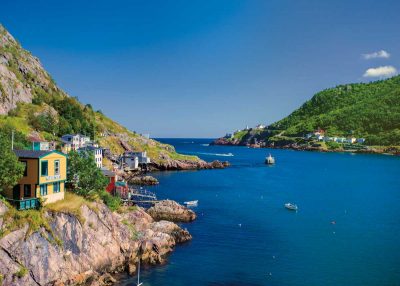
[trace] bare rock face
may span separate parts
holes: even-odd
[[[145,176],[133,176],[128,178],[128,182],[131,184],[138,185],[155,185],[159,184],[159,182],[156,178],[152,176],[147,175]]]
[[[241,145],[241,144],[238,140],[227,140],[227,138],[217,138],[219,139],[215,139],[212,143],[211,141],[210,145],[233,145],[231,146],[237,145]],[[242,145],[246,145],[244,144],[242,144]]]
[[[177,222],[190,222],[196,219],[196,215],[195,212],[181,205],[174,201],[170,200],[165,200],[155,204],[155,205],[147,210],[147,212],[151,217],[157,221],[161,220],[165,220]]]
[[[50,76],[43,68],[39,60],[21,47],[17,41],[9,34],[1,24],[0,27],[0,114],[6,114],[12,109],[16,107],[17,102],[22,102],[31,103],[34,96],[34,88],[38,86],[45,88],[51,88],[58,91],[58,89],[52,81]]]
[[[161,220],[163,221],[154,222],[151,226],[151,230],[155,232],[159,232],[166,233],[170,235],[174,238],[176,243],[181,243],[186,242],[192,239],[192,237],[188,231],[181,228],[174,223],[173,223],[169,221]]]
[[[145,263],[155,264],[164,262],[166,255],[174,248],[176,244],[191,239],[190,233],[171,222],[156,222],[141,208],[127,210],[120,214],[111,212],[103,203],[96,203],[95,207],[81,206],[79,218],[72,214],[47,212],[46,215],[50,223],[51,233],[43,228],[28,236],[28,225],[0,238],[0,272],[4,277],[3,285],[27,286],[34,285],[108,285],[112,283],[113,279],[109,274],[126,270],[133,274],[136,270],[136,266],[139,258]],[[8,211],[0,200],[0,213]],[[22,274],[21,269],[26,269]],[[59,243],[54,239],[58,238]]]
[[[208,162],[201,160],[192,161],[188,160],[182,160],[166,159],[158,163],[152,163],[152,169],[157,170],[190,170],[211,169],[215,169],[229,167],[230,163],[226,161],[223,162],[219,161]]]

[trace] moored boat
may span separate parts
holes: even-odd
[[[294,210],[296,211],[298,210],[298,206],[295,204],[289,203],[287,203],[283,206],[286,206],[284,207],[290,210]]]
[[[187,201],[183,203],[188,207],[191,206],[197,206],[198,204],[198,200],[193,200],[195,201]]]
[[[271,156],[271,155],[270,153],[268,157],[266,157],[265,162],[265,164],[271,165],[275,164],[275,158]]]

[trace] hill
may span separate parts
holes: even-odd
[[[254,128],[234,133],[233,138],[220,139],[220,143],[244,145],[258,141],[264,142],[266,146],[295,142],[299,143],[305,135],[319,128],[324,129],[327,136],[341,136],[345,137],[352,136],[366,139],[365,144],[383,146],[400,145],[400,75],[388,79],[367,83],[359,83],[342,85],[319,92],[288,116],[276,122],[265,128],[259,129]]]
[[[187,156],[178,154],[172,146],[149,139],[129,130],[106,116],[99,110],[95,111],[90,104],[83,105],[76,97],[71,97],[58,87],[55,82],[36,57],[22,47],[4,27],[0,24],[0,132],[11,134],[11,130],[15,130],[16,148],[29,148],[30,144],[27,139],[31,137],[48,140],[58,140],[62,134],[79,133],[88,135],[93,138],[103,147],[109,148],[113,154],[120,154],[125,150],[147,151],[153,163],[153,167],[161,169],[177,169],[211,167],[195,156]]]

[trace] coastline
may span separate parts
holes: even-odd
[[[161,202],[150,212],[139,207],[124,207],[116,213],[111,211],[101,202],[85,202],[74,211],[65,209],[55,210],[49,207],[40,213],[45,222],[36,227],[30,219],[24,221],[23,226],[9,229],[10,224],[14,224],[13,209],[0,200],[0,226],[3,231],[0,240],[0,269],[2,285],[14,285],[18,286],[35,285],[55,285],[59,286],[76,285],[100,286],[113,284],[118,281],[112,276],[118,273],[135,274],[138,261],[148,265],[164,264],[167,256],[177,245],[193,239],[190,233],[173,222],[192,222],[196,217],[194,212],[172,201]],[[47,270],[40,265],[48,265]]]
[[[210,145],[223,146],[236,146],[252,148],[259,149],[285,149],[299,151],[327,152],[344,153],[374,154],[383,155],[387,155],[400,156],[400,147],[386,146],[365,146],[365,149],[342,149],[344,148],[331,149],[319,147],[307,146],[292,144],[270,146],[262,146],[253,144],[249,144],[241,142],[231,142],[226,140],[222,138],[219,138],[210,143]]]

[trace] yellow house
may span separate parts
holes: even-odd
[[[13,190],[6,194],[10,201],[14,203],[18,209],[27,209],[37,207],[38,203],[38,198],[42,198],[45,204],[64,199],[65,183],[67,175],[67,159],[65,154],[57,151],[42,151],[20,150],[13,150],[19,159],[19,161],[25,165],[25,170],[23,176]]]

